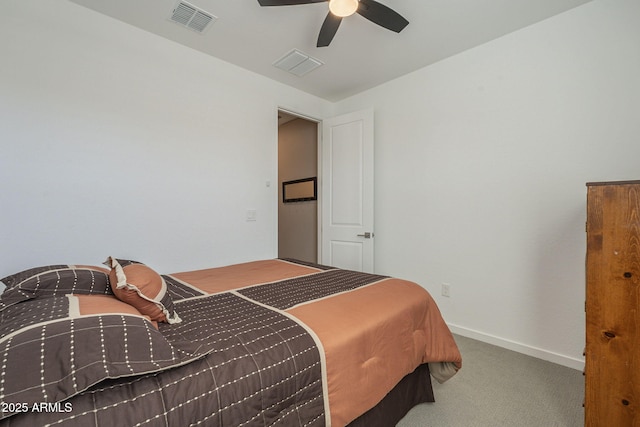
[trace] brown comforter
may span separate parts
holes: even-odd
[[[100,268],[59,266],[38,273],[36,286],[9,284],[0,301],[0,356],[3,362],[0,374],[0,424],[12,426],[43,425],[48,422],[79,426],[109,426],[116,418],[119,425],[278,425],[343,426],[377,404],[397,382],[424,362],[452,362],[459,368],[462,358],[431,296],[419,285],[401,280],[284,260],[268,260],[164,276],[183,323],[155,325],[143,316],[114,307],[113,313],[98,313],[82,295],[109,295],[108,276]]]
[[[226,267],[176,274],[172,276],[207,292],[218,292],[239,289],[238,294],[287,313],[309,329],[317,337],[325,359],[330,418],[333,426],[344,426],[374,406],[406,375],[413,371],[419,364],[430,362],[453,362],[461,367],[461,355],[433,299],[424,289],[413,282],[344,270],[330,269],[314,265],[305,266],[284,260],[267,260]]]

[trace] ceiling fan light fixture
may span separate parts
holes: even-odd
[[[358,0],[329,0],[329,8],[331,13],[339,17],[345,17],[349,16],[353,14],[357,11],[358,7]]]

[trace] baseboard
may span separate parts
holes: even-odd
[[[544,360],[574,369],[584,371],[584,360],[574,358],[516,342],[508,340],[478,331],[462,327],[456,325],[448,324],[451,332],[465,337],[470,338],[500,347]]]

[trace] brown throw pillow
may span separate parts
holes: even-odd
[[[179,323],[181,320],[175,311],[165,280],[156,272],[144,264],[135,261],[118,259],[110,257],[104,263],[112,268],[109,274],[112,291],[118,299],[136,308],[144,315],[148,316],[155,321],[171,323]]]

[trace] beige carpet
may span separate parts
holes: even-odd
[[[582,372],[457,335],[455,337],[463,357],[463,369],[454,377],[444,384],[433,383],[436,402],[418,405],[403,418],[397,427],[514,427],[518,426],[535,427],[573,427],[584,426],[583,413],[584,379]]]

